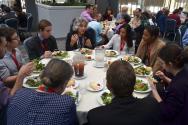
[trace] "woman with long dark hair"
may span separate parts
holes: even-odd
[[[131,48],[133,47],[133,44],[131,32],[131,28],[129,24],[125,24],[121,26],[118,34],[115,34],[111,39],[106,45],[103,45],[104,48],[109,49],[112,47],[114,48],[112,49],[120,52],[125,51],[123,52],[128,52],[130,49]]]
[[[188,122],[188,69],[185,68],[184,64],[186,64],[187,59],[187,55],[186,55],[184,50],[177,45],[175,44],[171,44],[164,46],[159,52],[158,57],[161,62],[162,62],[162,66],[165,70],[173,75],[173,79],[171,79],[164,75],[165,74],[161,71],[156,72],[156,75],[160,77],[162,80],[167,82],[169,86],[165,89],[165,93],[164,97],[163,97],[159,95],[155,85],[151,82],[152,92],[154,97],[158,102],[160,105],[161,111],[162,125],[186,125]]]

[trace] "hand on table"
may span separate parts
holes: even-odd
[[[52,57],[52,52],[50,51],[45,51],[44,56],[44,58],[48,58]]]

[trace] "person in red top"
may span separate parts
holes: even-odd
[[[175,9],[172,14],[171,13],[168,17],[169,19],[173,19],[176,20],[176,27],[178,28],[181,24],[180,16],[179,15],[179,11],[180,13],[179,9]]]

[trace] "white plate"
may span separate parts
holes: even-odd
[[[119,52],[114,50],[106,50],[105,52],[105,56],[108,57],[117,57],[119,54]],[[112,51],[116,53],[116,55],[112,56],[106,56],[106,52],[110,52],[108,51]]]
[[[80,77],[78,77],[74,75],[73,78],[77,80],[81,80],[86,78],[87,76],[84,72],[84,75]]]
[[[67,88],[71,88],[75,89],[79,87],[79,82],[76,82],[76,80],[74,86],[65,87]]]
[[[134,90],[134,92],[139,93],[147,93],[151,91],[151,88],[149,82],[145,79],[136,78],[139,80],[140,80],[144,81],[142,82],[148,85],[148,89],[145,91],[140,91]]]
[[[81,100],[81,95],[79,91],[71,88],[66,88],[64,92],[63,91],[62,95],[66,93],[67,92],[72,92],[75,97],[77,92],[78,94],[78,100],[74,102],[76,103],[74,104],[78,105]]]
[[[97,97],[97,101],[99,104],[104,106],[105,104],[103,102],[102,97],[101,99],[102,94],[106,92],[109,93],[111,92],[109,90],[105,90],[101,92]]]
[[[52,58],[45,58],[41,60],[40,59],[40,63],[44,64],[46,66],[49,62],[51,59]]]
[[[152,76],[153,72],[153,70],[152,72],[151,70],[149,75],[141,75],[134,73],[137,75],[135,76],[141,77],[145,77]],[[137,68],[141,66],[142,65],[135,67]],[[146,67],[144,64],[143,67]],[[135,68],[134,67],[134,69],[135,69]]]
[[[99,82],[100,86],[101,87],[97,90],[94,90],[94,89],[90,87],[90,82],[87,86],[87,90],[94,92],[97,92],[103,90],[104,86],[103,84]]]
[[[33,74],[33,75],[25,77],[23,81],[23,87],[27,88],[36,89],[39,87],[32,87],[27,84],[26,83],[27,80],[29,79],[33,79],[40,76],[38,75],[40,74]]]
[[[134,66],[134,65],[138,65],[143,62],[142,61],[139,57],[133,56],[139,60],[139,62],[137,63],[131,62],[127,61]],[[122,59],[126,58],[124,57],[127,56],[127,58],[130,57],[129,55],[125,55]]]

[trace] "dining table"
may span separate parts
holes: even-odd
[[[95,54],[95,50],[93,50],[91,55],[91,59],[87,60],[85,60],[84,70],[84,74],[83,77],[75,77],[75,75],[73,75],[72,80],[73,78],[78,85],[79,86],[75,89],[80,92],[79,93],[80,99],[77,104],[77,113],[78,119],[80,124],[83,124],[87,122],[87,114],[90,110],[100,106],[104,106],[98,101],[98,97],[99,99],[102,92],[107,91],[106,82],[106,72],[108,68],[109,65],[108,64],[109,61],[114,62],[112,61],[118,60],[122,58],[127,54],[125,53],[121,54],[117,52],[117,55],[113,57],[104,57],[104,67],[97,67],[96,65]],[[94,82],[99,83],[103,85],[103,88],[98,91],[92,91],[89,89],[88,88],[90,84],[90,83]],[[78,54],[81,54],[77,51],[68,51],[68,57],[61,60],[64,60],[71,64],[72,64],[73,57]],[[133,96],[140,99],[144,98],[150,94],[150,92],[144,93],[133,92]],[[41,63],[47,65],[48,63],[52,58],[47,58],[40,60]],[[139,78],[144,80],[147,78],[143,77],[141,77]]]

